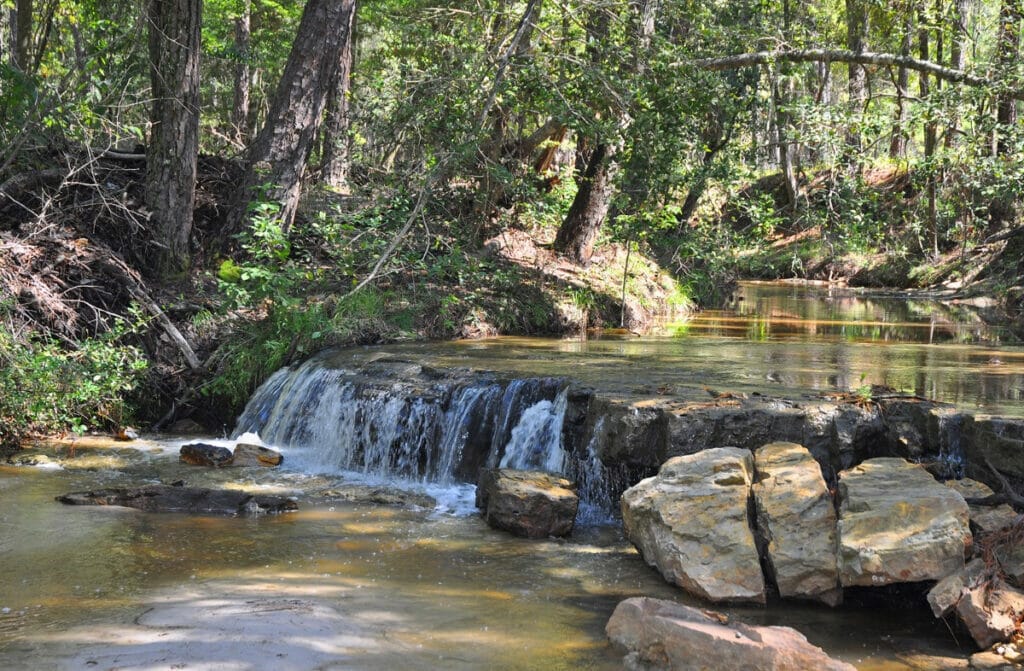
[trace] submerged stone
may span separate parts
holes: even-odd
[[[275,496],[257,495],[235,490],[222,490],[161,485],[149,485],[138,487],[111,488],[69,493],[56,497],[59,502],[72,505],[124,506],[150,512],[198,513],[228,515],[246,515],[284,512],[298,509],[296,502],[287,498]]]
[[[551,536],[566,536],[572,532],[578,508],[579,500],[571,482],[559,476],[544,472],[507,469],[488,469],[483,472],[477,488],[476,504],[485,520],[490,526],[527,538],[545,538]]]
[[[839,474],[840,513],[838,522],[840,579],[843,586],[872,586],[940,579],[963,568],[966,554],[972,545],[967,504],[960,494],[936,481],[922,466],[895,458],[875,458]]]
[[[627,537],[637,547],[647,563],[657,568],[667,580],[700,597],[715,602],[765,602],[765,586],[756,545],[748,520],[748,501],[753,473],[753,458],[748,450],[732,447],[709,449],[693,455],[667,460],[656,476],[642,481],[624,493],[621,500],[624,527]]]
[[[766,543],[767,565],[782,597],[820,600],[830,605],[837,605],[841,600],[836,552],[836,514],[832,499],[817,462],[806,448],[795,443],[775,442],[762,447],[755,452],[756,482],[753,486],[759,532]]]
[[[625,667],[650,671],[706,671],[710,669],[760,671],[855,671],[853,666],[831,658],[821,649],[809,643],[804,635],[792,628],[776,626],[754,626],[730,622],[728,616],[708,610],[700,610],[669,601],[640,597],[620,602],[606,626],[606,632],[614,648],[627,655]]]

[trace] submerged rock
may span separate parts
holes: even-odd
[[[831,658],[821,649],[809,643],[804,635],[792,628],[775,626],[763,627],[730,622],[727,616],[707,610],[700,610],[665,600],[639,597],[620,602],[606,626],[606,632],[614,647],[627,655],[625,667],[653,671],[704,671],[710,669],[733,669],[750,671],[855,671],[853,666]]]
[[[179,453],[181,462],[192,465],[215,467],[223,467],[231,464],[233,457],[231,450],[225,447],[201,443],[191,443],[182,446]]]
[[[259,445],[241,443],[237,443],[233,451],[232,462],[232,466],[259,466],[270,467],[279,466],[283,461],[283,456],[278,452],[272,449]]]
[[[506,469],[487,469],[482,474],[477,488],[476,503],[489,526],[529,538],[545,538],[551,536],[565,536],[571,533],[575,522],[579,500],[571,482],[558,476],[543,472]]]
[[[966,553],[972,545],[967,504],[961,495],[938,482],[921,466],[895,458],[875,458],[839,474],[840,515],[838,524],[840,581],[843,586],[872,586],[940,579],[963,568]]]
[[[841,600],[836,553],[836,514],[832,499],[817,462],[806,448],[795,443],[775,442],[762,447],[755,452],[756,482],[753,486],[759,532],[766,543],[767,565],[782,597],[820,600],[830,605],[837,605]]]
[[[624,493],[621,500],[624,527],[627,537],[637,547],[647,563],[657,568],[667,580],[700,597],[715,602],[765,602],[765,586],[755,541],[748,522],[748,501],[753,473],[753,459],[749,451],[733,447],[709,449],[693,455],[673,458],[663,464],[657,476],[642,481]]]
[[[160,485],[149,485],[141,487],[111,488],[69,493],[56,497],[56,501],[71,505],[108,505],[129,507],[149,512],[177,512],[234,515],[242,515],[285,512],[298,509],[295,501],[282,497],[251,494],[235,490],[221,490]]]
[[[382,505],[393,505],[426,508],[434,508],[437,504],[436,500],[428,495],[405,491],[390,487],[366,485],[345,485],[320,492],[321,496],[332,499],[355,503],[370,503]]]

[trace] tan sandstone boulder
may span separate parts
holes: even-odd
[[[730,623],[727,616],[709,611],[703,611],[669,601],[639,597],[625,600],[618,605],[606,626],[606,632],[615,648],[627,655],[625,667],[656,671],[713,671],[731,669],[750,671],[854,671],[852,665],[830,658],[823,650],[809,643],[801,633],[791,628],[775,626],[765,627]]]
[[[516,535],[531,538],[545,538],[551,536],[565,536],[571,533],[575,522],[579,500],[571,482],[556,475],[537,471],[525,471],[510,469],[490,469],[483,472],[478,485],[476,503],[486,521],[491,527],[511,532]]]
[[[237,443],[234,449],[232,465],[237,466],[258,466],[271,467],[278,466],[282,463],[283,459],[282,455],[275,450],[259,445],[243,443]]]
[[[838,527],[840,581],[843,586],[877,586],[895,583],[937,580],[963,569],[965,556],[972,544],[967,503],[960,494],[936,481],[922,466],[896,458],[874,458],[839,474],[840,511]]]
[[[818,463],[807,449],[795,443],[775,442],[762,447],[755,452],[756,481],[753,487],[757,516],[758,530],[767,544],[767,565],[783,598],[818,599],[830,605],[837,605],[841,600],[836,552],[836,512]]]
[[[765,587],[754,537],[748,523],[747,507],[753,473],[753,458],[748,450],[732,447],[710,449],[691,455],[672,458],[663,464],[657,476],[645,479],[624,493],[621,500],[624,527],[627,537],[637,547],[647,563],[657,568],[667,580],[700,597],[715,602],[765,602]]]

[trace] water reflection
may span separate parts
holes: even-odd
[[[1005,331],[986,325],[977,314],[964,307],[895,296],[863,295],[850,290],[792,285],[749,283],[741,285],[729,310],[703,311],[683,324],[669,324],[651,336],[577,339],[502,338],[454,343],[411,344],[384,348],[386,353],[437,366],[461,366],[526,375],[567,376],[614,395],[670,395],[690,399],[706,399],[708,390],[790,396],[851,391],[866,385],[879,385],[930,399],[954,403],[968,410],[1024,417],[1024,347],[1008,343]],[[380,348],[341,351],[334,360],[340,366],[380,356]]]

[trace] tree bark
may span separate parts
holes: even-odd
[[[243,146],[249,137],[250,86],[251,74],[250,62],[251,58],[251,0],[244,0],[242,12],[235,20],[235,63],[232,120],[234,140]]]
[[[351,84],[351,77],[354,67],[355,22],[357,11],[355,0],[352,9],[348,14],[346,30],[350,36],[341,49],[339,64],[328,95],[325,121],[321,167],[321,182],[336,189],[347,189],[350,169],[350,145],[349,130],[350,126],[349,103]]]
[[[148,5],[149,33],[149,50],[153,99],[151,114],[151,133],[147,156],[145,198],[155,239],[160,247],[155,266],[158,273],[168,275],[183,271],[188,267],[198,152],[199,126],[199,79],[201,0],[150,0]]]
[[[954,8],[952,32],[952,39],[950,51],[950,64],[952,68],[962,70],[966,68],[967,60],[967,54],[970,48],[970,38],[968,26],[970,20],[971,6],[971,0],[954,0]],[[950,149],[955,145],[959,126],[958,108],[954,105],[950,110],[950,119],[945,135],[945,146]]]
[[[31,52],[33,20],[32,22],[33,0],[17,0],[15,7],[16,19],[14,23],[14,65],[25,73],[29,72],[31,64]]]
[[[846,0],[847,46],[848,50],[854,53],[863,53],[867,50],[868,16],[867,8],[862,0]],[[863,65],[851,61],[848,65],[848,94],[851,113],[855,115],[863,115],[865,104],[867,100],[867,73]],[[848,153],[859,154],[861,147],[861,134],[854,129],[854,124],[849,124],[846,138]],[[859,164],[859,156],[850,156],[855,164]]]
[[[910,70],[904,65],[900,65],[897,70],[896,93],[896,104],[891,135],[889,154],[892,159],[901,159],[905,157],[909,138],[905,127],[906,123],[906,98],[910,84],[909,74]],[[901,57],[909,58],[912,46],[912,19],[908,16],[904,22],[900,51]]]
[[[999,22],[999,32],[997,42],[997,61],[1000,72],[1011,72],[1018,60],[1020,45],[1020,25],[1022,17],[1022,0],[1003,0],[1000,7]],[[997,123],[995,149],[996,155],[1007,155],[1011,149],[1007,140],[1008,131],[1017,122],[1017,102],[1008,90],[999,96],[996,102]]]
[[[596,146],[589,160],[586,171],[580,182],[576,196],[557,234],[554,245],[555,250],[570,260],[583,266],[589,265],[597,235],[607,216],[613,194],[616,146],[608,143],[601,143]]]
[[[247,159],[247,171],[234,213],[234,221],[240,223],[246,216],[253,188],[259,184],[269,184],[268,197],[279,204],[280,208],[276,216],[286,234],[293,223],[298,206],[306,165],[319,128],[331,82],[337,70],[341,53],[351,36],[348,31],[349,17],[354,8],[354,0],[310,0],[305,6],[298,30],[282,76],[272,101],[266,123],[252,144]]]

